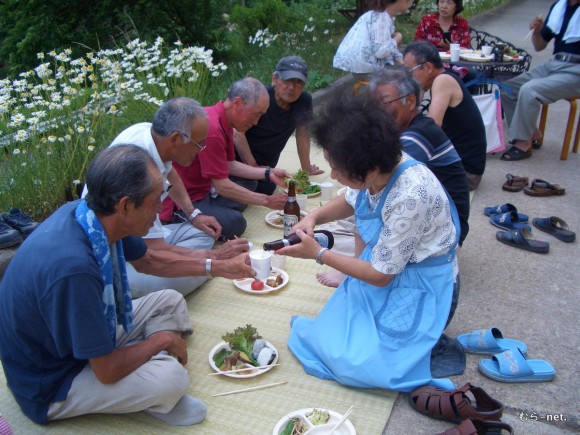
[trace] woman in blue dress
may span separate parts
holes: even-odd
[[[345,385],[366,388],[379,388],[409,392],[422,385],[431,385],[445,389],[455,389],[450,379],[433,379],[430,369],[430,354],[442,333],[449,315],[454,279],[455,248],[458,234],[455,207],[436,177],[423,165],[402,152],[398,132],[393,121],[381,107],[379,102],[365,97],[342,96],[329,103],[312,127],[313,134],[331,168],[331,177],[348,187],[346,193],[308,214],[294,228],[303,243],[280,249],[278,253],[300,258],[314,259],[346,274],[347,278],[339,286],[316,318],[292,317],[289,347],[303,365],[306,372],[323,379],[333,379]],[[365,246],[359,258],[348,257],[321,247],[310,235],[316,225],[349,217],[355,214],[358,234]]]

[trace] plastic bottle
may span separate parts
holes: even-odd
[[[300,238],[294,233],[283,239],[276,240],[269,242],[264,243],[263,248],[265,250],[277,250],[287,246],[295,245],[301,242]],[[334,238],[332,233],[326,230],[314,230],[314,237],[319,244],[323,247],[330,249],[334,246]]]
[[[289,236],[291,232],[291,228],[300,220],[300,208],[296,200],[295,185],[294,181],[290,181],[288,188],[288,198],[283,210],[284,214],[283,219],[284,230],[283,234],[285,238]]]

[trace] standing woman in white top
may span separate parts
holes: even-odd
[[[333,67],[352,73],[356,80],[367,80],[371,73],[387,64],[402,63],[402,55],[397,48],[402,41],[402,34],[395,31],[393,16],[406,11],[410,6],[413,0],[368,0],[368,6],[369,10],[360,17],[349,31],[341,43],[333,60]]]

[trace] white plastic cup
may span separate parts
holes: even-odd
[[[453,62],[458,62],[460,58],[460,48],[459,46],[457,47],[451,47],[450,50],[450,61]]]
[[[256,273],[256,278],[264,281],[267,280],[270,274],[271,267],[272,253],[271,251],[266,251],[259,249],[250,252],[249,256],[251,261],[251,266]]]
[[[457,48],[461,49],[459,48],[461,48],[459,43],[451,43],[450,45],[450,49]]]
[[[299,206],[301,211],[305,210],[307,205],[307,201],[308,197],[307,194],[296,194],[296,200]]]
[[[285,270],[286,262],[286,256],[284,255],[277,254],[273,254],[271,261],[271,266],[274,268]]]
[[[332,193],[334,185],[333,183],[329,182],[325,182],[320,184],[321,190],[321,200],[324,201],[328,201],[333,198],[332,197]]]
[[[481,49],[482,54],[486,56],[490,56],[492,52],[493,47],[491,46],[489,46],[485,45],[487,46],[482,46]]]

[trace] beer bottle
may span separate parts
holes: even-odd
[[[300,208],[296,200],[295,186],[295,182],[291,180],[288,187],[288,196],[287,201],[284,207],[283,213],[284,229],[283,233],[285,238],[289,236],[291,232],[291,228],[300,220]]]
[[[293,233],[283,239],[281,239],[264,243],[263,248],[265,250],[277,250],[287,246],[295,245],[301,242],[300,238],[294,233]],[[332,233],[326,230],[314,230],[314,237],[319,244],[323,247],[330,249],[333,247],[334,242],[334,238]]]

